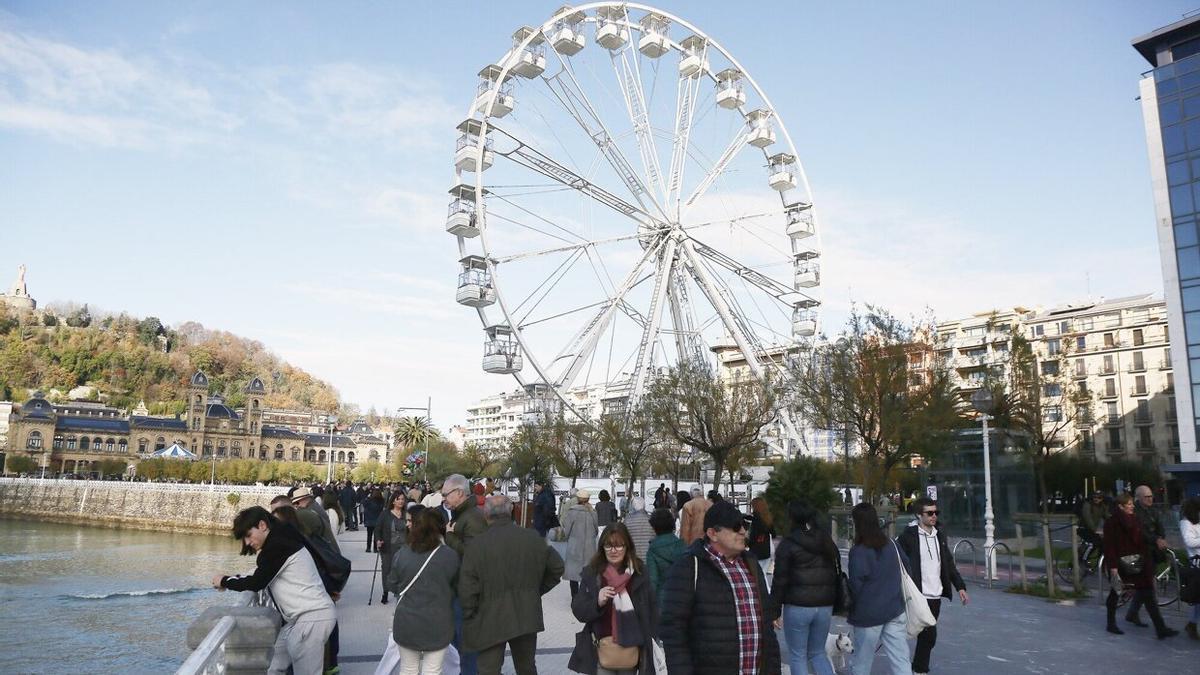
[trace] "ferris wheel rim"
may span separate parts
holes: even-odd
[[[519,56],[537,37],[549,42],[551,30],[557,22],[575,13],[594,13],[583,18],[580,22],[597,22],[595,11],[605,8],[621,9],[624,13],[624,20],[618,23],[632,30],[641,30],[640,26],[633,22],[629,14],[630,9],[658,15],[702,38],[709,49],[713,48],[739,72],[771,115],[773,123],[780,133],[791,156],[795,158],[795,167],[803,193],[807,198],[817,249],[821,251],[821,229],[813,205],[816,200],[803,165],[786,124],[769,97],[750,72],[718,41],[682,17],[652,6],[636,3],[606,1],[589,3],[572,8],[565,8],[553,14],[545,21],[532,29],[522,41],[514,43],[499,65],[500,71],[497,81],[502,83],[509,79]],[[542,383],[548,384],[559,400],[579,417],[585,419],[555,384],[549,371],[542,363],[523,332],[521,325],[506,299],[500,279],[504,274],[498,270],[501,261],[493,255],[494,247],[489,241],[487,224],[479,229],[478,239],[492,277],[496,304],[508,328],[517,342],[521,352]],[[479,111],[480,132],[477,147],[477,160],[481,162],[489,128],[502,129],[495,125],[493,112],[497,97],[501,96],[501,87],[497,86],[488,93],[481,111],[477,109],[478,101],[473,102],[468,111],[468,117],[472,117]],[[486,215],[484,172],[477,170],[474,177],[474,188],[479,212]],[[475,307],[483,327],[498,325],[496,321],[489,321],[486,307]],[[672,51],[684,53],[680,41],[664,35]],[[518,371],[510,374],[524,387],[535,384]],[[460,233],[457,237],[460,256],[466,255],[466,240]],[[711,69],[706,67],[696,76],[717,81]],[[556,56],[564,67],[569,57],[555,51]],[[632,273],[640,270],[643,261],[634,266]],[[767,376],[763,373],[753,373],[760,378]]]

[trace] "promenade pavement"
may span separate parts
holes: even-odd
[[[957,602],[943,605],[941,627],[933,657],[933,671],[939,673],[1004,674],[1047,673],[1058,675],[1130,672],[1179,673],[1195,672],[1200,658],[1200,642],[1190,641],[1183,635],[1163,641],[1155,640],[1153,628],[1140,628],[1121,623],[1127,634],[1118,637],[1104,632],[1104,610],[1102,599],[1081,600],[1076,606],[1061,605],[968,583],[971,601],[965,608]],[[380,580],[376,574],[372,606],[367,605],[375,555],[365,553],[365,529],[338,536],[343,551],[354,563],[354,573],[337,607],[341,629],[340,664],[345,675],[372,675],[385,647],[394,604],[379,605]],[[579,624],[570,613],[567,582],[563,582],[543,599],[546,629],[538,638],[538,669],[544,675],[568,674],[566,666]],[[1168,624],[1181,630],[1187,618],[1173,608],[1163,612]],[[887,673],[886,665],[877,660],[873,673]],[[510,660],[506,660],[503,673],[514,673]],[[786,644],[780,632],[780,642],[786,663]],[[835,619],[834,630],[845,627],[843,620]]]

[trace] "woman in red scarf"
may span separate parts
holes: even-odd
[[[576,637],[576,644],[568,664],[570,670],[588,675],[655,675],[652,645],[658,620],[656,597],[636,551],[630,534],[623,523],[606,526],[599,539],[600,544],[595,556],[581,571],[579,592],[572,599],[572,610],[576,618],[585,624]],[[601,655],[600,642],[605,642],[604,651],[621,652],[631,660],[630,666],[621,668],[606,668]]]
[[[1155,595],[1153,577],[1155,564],[1150,543],[1143,534],[1139,520],[1134,514],[1134,501],[1131,495],[1124,493],[1117,497],[1114,515],[1105,521],[1103,536],[1104,560],[1105,570],[1110,580],[1110,591],[1106,600],[1107,614],[1107,631],[1116,634],[1124,634],[1115,621],[1118,599],[1116,590],[1126,584],[1132,586],[1133,593],[1130,608],[1126,615],[1126,621],[1142,627],[1147,625],[1133,617],[1139,606],[1144,604],[1156,629],[1158,638],[1163,639],[1179,633],[1166,626],[1161,615]]]

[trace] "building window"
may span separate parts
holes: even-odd
[[[318,461],[322,463],[326,463],[326,452],[325,450],[321,450],[318,454]]]
[[[1058,354],[1061,350],[1061,344],[1059,339],[1055,338],[1046,340],[1047,350],[1048,355],[1054,355]]]
[[[237,458],[241,458],[241,446],[239,441],[233,441],[231,445],[231,456]]]
[[[1089,452],[1094,452],[1095,449],[1094,438],[1090,430],[1084,430],[1080,432],[1080,439],[1082,450]]]
[[[1076,347],[1077,351],[1086,351],[1086,336],[1078,336],[1076,339]]]
[[[1141,371],[1145,370],[1144,358],[1142,352],[1133,352],[1133,361],[1132,370],[1137,371]]]
[[[225,457],[227,453],[226,443],[223,440],[219,442],[217,449],[217,456],[221,457]]]
[[[40,431],[31,431],[28,436],[27,441],[27,449],[39,449],[43,447],[43,440]]]
[[[1121,429],[1117,428],[1110,428],[1107,430],[1108,434],[1108,446],[1110,450],[1119,450],[1123,449]]]
[[[126,439],[120,439],[117,444],[117,448],[118,452],[123,453],[127,453],[128,449],[128,444]]]
[[[1103,333],[1103,341],[1104,347],[1109,348],[1114,347],[1116,343],[1115,338],[1113,333]]]
[[[1173,373],[1166,373],[1166,382],[1164,391],[1169,394],[1174,394],[1174,386]]]
[[[105,441],[105,450],[109,452],[113,452],[115,448],[115,443],[114,439],[110,438]]]
[[[90,447],[90,439],[87,437],[80,437],[80,449],[87,451]]]
[[[1135,418],[1136,421],[1142,423],[1149,422],[1151,418],[1150,413],[1149,401],[1143,399],[1138,401],[1136,409]]]
[[[148,442],[147,438],[138,438],[138,452],[143,454],[147,452]]]
[[[78,440],[74,437],[68,437],[66,441],[67,445],[67,449],[76,449]]]
[[[1058,397],[1062,395],[1061,385],[1057,383],[1051,383],[1043,385],[1043,396],[1048,397]]]
[[[166,447],[164,437],[157,437],[155,445],[155,451],[161,450]]]
[[[1144,344],[1144,333],[1142,329],[1134,329],[1133,332],[1133,342],[1134,346],[1140,346]]]
[[[296,461],[300,460],[300,451],[296,449],[291,450],[291,460]]]
[[[1138,450],[1146,451],[1147,450],[1153,450],[1154,448],[1152,440],[1151,431],[1150,427],[1143,427],[1139,429]]]
[[[1147,393],[1146,384],[1146,380],[1145,376],[1139,375],[1135,377],[1134,393],[1140,395]]]
[[[309,449],[306,453],[306,460],[310,462],[316,462],[316,450]]]
[[[1036,338],[1044,335],[1044,325],[1036,325],[1031,328],[1032,336]]]
[[[1119,417],[1118,406],[1116,402],[1111,401],[1106,403],[1106,419],[1109,424],[1119,423]]]
[[[1058,375],[1059,371],[1059,365],[1057,361],[1046,361],[1041,363],[1041,371],[1043,376],[1051,376]]]
[[[1056,406],[1048,406],[1044,408],[1044,417],[1046,422],[1058,422],[1062,420],[1062,412],[1060,406],[1054,405]]]
[[[284,452],[281,447],[277,447],[274,452],[274,457],[276,460],[280,460],[284,459]]]
[[[1109,355],[1103,356],[1103,368],[1102,372],[1105,374],[1111,374],[1115,372],[1113,356]]]
[[[56,434],[53,439],[53,449],[59,449],[63,448],[64,442],[64,437]]]
[[[1074,362],[1074,371],[1076,376],[1083,377],[1087,376],[1087,370],[1086,363],[1084,359],[1079,359]]]

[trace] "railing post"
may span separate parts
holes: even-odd
[[[1027,590],[1026,563],[1024,553],[1024,542],[1021,523],[1017,522],[1013,524],[1015,525],[1016,536],[1018,541],[1018,551],[1020,574],[1020,584],[1023,592]]]
[[[256,606],[216,606],[207,608],[187,629],[187,643],[190,649],[196,649],[204,643],[205,639],[221,620],[227,617],[233,618],[235,625],[224,641],[214,648],[223,648],[226,675],[235,675],[265,672],[269,667],[273,654],[273,646],[280,627],[280,614],[275,608]],[[176,675],[194,675],[192,671],[181,669]],[[205,644],[206,648],[215,646]]]
[[[1055,595],[1054,567],[1053,552],[1050,537],[1049,520],[1044,516],[1040,519],[1044,551],[1043,555],[1046,566],[1045,574],[1046,572],[1048,598],[1053,599]]]

